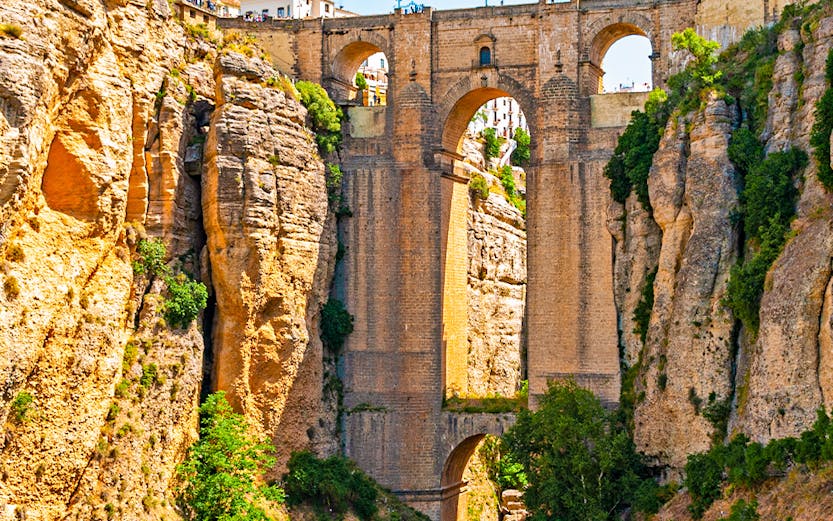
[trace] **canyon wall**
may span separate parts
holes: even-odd
[[[760,309],[760,327],[757,334],[740,325],[724,302],[730,273],[738,259],[753,254],[745,250],[737,217],[742,180],[728,157],[727,149],[732,132],[738,126],[740,113],[720,97],[714,95],[696,113],[671,117],[654,158],[647,183],[653,212],[645,211],[632,194],[625,204],[612,203],[609,212],[609,228],[616,242],[615,291],[620,325],[620,342],[626,364],[637,371],[634,381],[635,412],[634,433],[637,446],[660,466],[681,469],[688,453],[709,448],[717,427],[705,416],[710,405],[729,404],[728,436],[741,431],[758,441],[796,435],[813,424],[818,406],[830,407],[830,300],[833,227],[830,210],[833,197],[820,183],[813,158],[795,182],[799,193],[796,218],[792,223],[786,246],[767,274]],[[797,147],[810,153],[809,136],[814,120],[815,105],[825,90],[825,61],[833,44],[833,19],[824,7],[807,20],[798,18],[781,29],[766,122],[762,137],[768,153]],[[654,270],[653,307],[644,345],[634,330],[636,311],[648,277]]]
[[[325,300],[335,256],[334,218],[328,209],[323,166],[305,122],[306,110],[287,93],[265,85],[277,73],[264,61],[223,50],[209,40],[192,38],[172,17],[168,1],[44,1],[3,3],[0,22],[21,28],[22,35],[0,34],[0,341],[0,519],[103,519],[118,515],[126,519],[177,518],[173,500],[176,466],[197,436],[199,395],[224,384],[234,404],[285,451],[310,447],[329,454],[335,450],[335,411],[322,396],[322,358],[318,330],[319,310]],[[169,271],[188,274],[208,286],[209,305],[204,315],[183,328],[166,322],[165,302],[170,296],[163,276],[133,271],[141,240],[162,242]],[[233,342],[240,364],[229,362],[229,342]]]

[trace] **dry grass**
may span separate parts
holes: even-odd
[[[21,27],[17,25],[13,24],[4,23],[0,23],[0,36],[16,39],[20,39],[23,31]]]

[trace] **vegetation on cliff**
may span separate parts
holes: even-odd
[[[619,415],[606,410],[592,392],[581,388],[572,381],[552,383],[535,412],[524,410],[519,413],[517,422],[504,437],[510,460],[520,464],[528,482],[523,501],[535,520],[558,518],[564,521],[600,521],[618,519],[621,513],[629,509],[645,512],[656,512],[667,497],[666,492],[650,476],[627,431],[618,419]]]
[[[279,503],[284,502],[284,492],[279,487],[262,483],[262,474],[274,465],[273,446],[266,440],[253,437],[248,424],[243,416],[234,412],[226,400],[224,392],[220,391],[209,396],[200,408],[201,423],[199,440],[189,449],[186,459],[178,468],[178,474],[183,483],[179,493],[179,499],[187,519],[198,521],[232,520],[241,521],[265,521],[270,519],[266,512],[270,502]]]
[[[322,155],[331,154],[339,149],[342,141],[341,124],[343,117],[343,112],[330,98],[324,89],[318,84],[307,81],[298,81],[295,86],[300,94],[300,101],[308,111],[312,129],[316,134],[316,141]]]
[[[736,435],[729,444],[715,446],[708,452],[690,455],[685,468],[686,477],[684,483],[688,490],[691,500],[689,511],[695,519],[699,519],[712,503],[722,495],[724,486],[728,485],[753,491],[768,479],[784,476],[788,470],[797,466],[816,468],[823,464],[833,461],[833,423],[824,409],[820,408],[817,413],[817,419],[812,428],[804,432],[797,438],[776,439],[765,445],[751,440],[743,434]]]

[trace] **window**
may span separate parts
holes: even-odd
[[[284,17],[285,13],[285,9],[282,7],[281,7],[277,9],[277,16],[280,17]]]
[[[330,12],[330,6],[329,4],[325,4],[325,12]]]
[[[385,59],[380,59],[380,68],[384,69],[385,67],[386,69]]]
[[[491,65],[491,49],[488,47],[482,47],[480,50],[480,66],[484,66]]]

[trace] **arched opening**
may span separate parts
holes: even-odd
[[[332,71],[333,89],[339,101],[343,102],[352,101],[364,106],[383,106],[387,104],[388,98],[388,78],[390,63],[383,51],[376,45],[368,42],[358,41],[345,46],[336,56],[332,65]]]
[[[604,72],[602,84],[602,93],[627,92],[648,92],[653,88],[652,73],[652,62],[650,57],[652,53],[650,40],[645,36],[631,35],[617,40],[607,51],[602,60],[601,67]]]
[[[653,88],[652,44],[649,35],[637,25],[623,22],[611,25],[599,32],[593,40],[590,50],[590,62],[596,66],[598,93],[633,92],[647,92]]]
[[[526,170],[531,161],[529,124],[519,102],[503,89],[484,87],[469,92],[457,101],[447,116],[442,136],[444,150],[442,187],[443,323],[443,346],[442,367],[445,407],[449,410],[495,410],[495,403],[502,410],[515,410],[525,399],[522,391],[526,370],[524,341],[526,286]]]
[[[501,517],[501,497],[503,491],[500,484],[496,483],[500,459],[506,455],[501,453],[500,438],[483,433],[467,438],[452,451],[445,462],[441,480],[442,500],[440,521],[468,521],[474,519],[481,521],[498,521]],[[514,512],[523,508],[516,500],[521,494],[509,492],[507,496],[511,496],[517,503],[508,505]],[[512,483],[513,473],[504,483],[508,490],[517,485]]]

